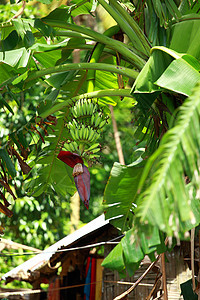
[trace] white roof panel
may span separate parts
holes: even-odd
[[[87,235],[104,226],[109,223],[109,220],[105,220],[105,217],[103,213],[102,215],[96,218],[84,226],[67,236],[57,242],[51,246],[27,261],[15,268],[3,275],[1,279],[6,280],[6,278],[11,277],[16,278],[18,274],[28,275],[29,271],[33,271],[38,269],[47,263],[51,257],[59,248],[63,246],[67,246],[73,243],[83,237]]]

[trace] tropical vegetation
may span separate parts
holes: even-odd
[[[187,0],[125,1],[107,0],[73,0],[68,4],[56,8],[42,18],[22,15],[1,22],[0,82],[1,94],[0,100],[4,118],[3,122],[9,125],[3,132],[0,152],[1,164],[1,195],[0,209],[8,218],[12,216],[8,200],[13,201],[20,196],[21,187],[17,187],[18,178],[23,178],[23,188],[27,197],[40,200],[37,205],[41,207],[61,198],[66,200],[76,192],[71,168],[56,158],[61,149],[81,155],[91,172],[102,155],[102,143],[106,143],[107,137],[99,143],[102,131],[107,125],[110,106],[122,105],[128,101],[132,104],[132,132],[131,161],[126,165],[114,162],[104,193],[104,204],[105,215],[118,228],[124,232],[125,236],[104,261],[103,265],[117,270],[123,275],[126,270],[132,276],[146,253],[154,260],[154,252],[160,253],[166,250],[165,240],[167,236],[172,246],[174,240],[189,239],[189,231],[200,223],[199,202],[199,158],[200,76],[200,49],[199,44],[200,6],[197,1]],[[85,18],[82,26],[76,24],[77,16],[89,15],[94,17],[98,7],[102,7],[112,18],[116,24],[103,32],[99,29],[89,27]],[[80,61],[74,63],[72,55],[80,49]],[[24,103],[26,112],[25,117],[17,114]],[[15,115],[20,121],[10,125]]]

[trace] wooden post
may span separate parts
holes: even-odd
[[[103,261],[103,259],[98,258],[96,261],[96,283],[95,296],[95,300],[103,299],[102,298],[102,288],[103,272],[103,266],[102,268],[101,264]]]
[[[193,291],[195,291],[196,286],[195,281],[194,266],[194,242],[195,232],[195,228],[194,228],[192,229],[191,230],[191,265],[192,275],[192,279]]]
[[[164,295],[164,300],[168,300],[167,284],[166,272],[165,263],[165,253],[162,253],[161,256],[161,260],[162,276],[163,287]]]
[[[200,229],[199,231],[199,261],[198,266],[199,264],[198,278],[198,282],[200,282]],[[200,288],[198,291],[198,300],[200,300]]]
[[[112,107],[110,104],[110,109],[112,121],[113,129],[114,133],[114,137],[116,145],[116,147],[119,159],[120,164],[125,165],[125,164],[122,148],[119,134],[116,121],[114,115],[113,105]]]
[[[78,227],[80,219],[80,197],[77,191],[70,199],[70,206],[71,210],[70,219],[70,233],[72,233],[78,229]]]

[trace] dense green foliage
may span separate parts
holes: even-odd
[[[37,212],[39,221],[30,220],[39,230],[33,233],[39,235],[48,223],[50,231],[48,242],[52,242],[54,234],[62,235],[66,233],[64,224],[61,233],[55,232],[54,215],[50,212],[52,205],[57,205],[56,214],[63,216],[60,221],[64,223],[64,211],[69,213],[69,198],[75,191],[71,168],[59,161],[57,155],[61,149],[71,150],[82,156],[86,165],[90,167],[92,190],[100,196],[103,189],[99,182],[107,180],[110,166],[110,160],[116,161],[116,156],[108,128],[103,134],[103,128],[107,126],[110,105],[119,106],[118,120],[127,119],[128,125],[125,131],[129,131],[130,138],[123,141],[126,167],[115,162],[104,192],[104,201],[107,218],[113,218],[112,223],[126,233],[120,244],[111,252],[104,262],[104,266],[116,269],[123,274],[126,269],[130,275],[134,273],[146,253],[153,258],[155,251],[160,252],[165,250],[164,240],[166,236],[171,238],[183,239],[188,237],[188,230],[200,224],[199,203],[199,99],[200,42],[198,38],[200,25],[199,4],[190,0],[180,1],[167,0],[159,1],[123,1],[109,0],[88,1],[74,0],[70,4],[53,10],[43,18],[22,15],[1,24],[0,80],[1,96],[0,100],[4,118],[2,122],[3,134],[0,152],[1,164],[1,211],[10,218],[12,214],[6,199],[15,203],[16,215],[19,211],[19,203]],[[93,15],[98,9],[98,5],[104,8],[117,24],[102,33],[89,27],[86,22],[77,26],[75,16]],[[97,209],[99,202],[92,193],[90,209],[96,216],[103,208]],[[80,62],[73,62],[73,50],[81,49]],[[31,228],[22,222],[21,228],[25,225],[23,236],[32,237]],[[126,112],[132,106],[132,124]],[[104,171],[100,166],[99,161],[103,161]],[[89,218],[89,211],[84,214]]]

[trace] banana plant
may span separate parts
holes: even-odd
[[[200,25],[199,4],[190,0],[186,1],[159,0],[155,1],[123,1],[109,0],[87,1],[73,0],[70,6],[62,6],[53,10],[50,14],[40,19],[15,19],[1,24],[2,37],[0,57],[1,61],[0,68],[1,105],[13,114],[9,101],[5,101],[5,95],[10,95],[17,101],[17,94],[30,89],[34,85],[39,85],[46,89],[46,97],[38,100],[35,115],[21,128],[11,133],[8,140],[1,147],[2,189],[1,195],[3,202],[1,211],[9,216],[5,195],[11,192],[10,185],[16,175],[15,158],[19,160],[19,152],[27,153],[22,160],[21,167],[27,165],[25,159],[30,160],[31,171],[27,166],[26,188],[32,196],[38,197],[43,193],[68,195],[73,195],[76,189],[70,167],[58,159],[59,151],[69,151],[80,157],[88,167],[95,162],[100,152],[98,140],[109,116],[108,107],[127,97],[135,103],[133,110],[134,119],[133,126],[138,147],[145,145],[136,161],[126,167],[115,162],[104,192],[105,215],[114,225],[123,231],[125,235],[121,242],[104,261],[104,266],[116,269],[123,275],[126,269],[131,276],[146,253],[153,259],[155,251],[161,252],[166,250],[164,238],[188,239],[188,231],[200,223],[199,206],[199,99],[200,42],[198,38]],[[103,33],[75,24],[74,17],[80,14],[94,14],[98,5],[104,8],[117,25],[110,28]],[[72,51],[76,49],[81,49],[81,63],[73,63]],[[13,36],[18,37],[13,44]],[[31,134],[34,139],[27,138]]]

